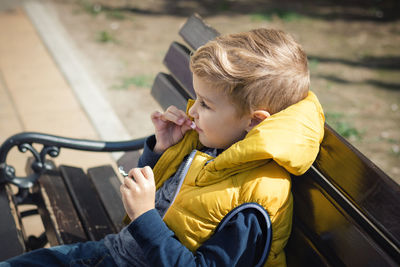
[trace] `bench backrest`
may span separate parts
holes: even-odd
[[[326,124],[325,135],[318,157],[311,169],[301,176],[293,178],[294,212],[294,223],[292,233],[287,249],[288,264],[292,266],[341,265],[357,266],[372,265],[376,266],[389,265],[400,264],[400,212],[399,205],[400,187],[370,161]],[[189,69],[190,52],[194,50],[220,34],[207,24],[197,15],[192,15],[180,30],[180,34],[189,47],[177,42],[172,43],[163,62],[169,70],[171,74],[159,73],[152,88],[152,95],[160,103],[163,108],[173,105],[185,110],[188,98],[195,98],[192,82],[192,75]]]

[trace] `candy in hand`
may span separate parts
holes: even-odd
[[[128,175],[129,174],[125,172],[122,166],[119,166],[118,170],[119,172],[122,176],[127,177]]]

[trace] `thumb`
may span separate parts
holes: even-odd
[[[151,114],[151,119],[154,125],[156,126],[163,122],[161,118],[162,114],[161,112],[157,111],[155,111],[155,112]]]

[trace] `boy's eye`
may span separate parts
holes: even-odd
[[[202,107],[208,109],[209,107],[204,101],[200,101],[201,108]]]

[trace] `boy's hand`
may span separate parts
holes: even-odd
[[[134,220],[144,213],[150,210],[155,208],[155,191],[156,191],[153,172],[149,166],[142,168],[135,168],[130,170],[128,177],[125,177],[120,189],[125,210],[132,221]]]
[[[183,137],[186,132],[191,129],[191,121],[184,111],[178,109],[174,106],[170,106],[163,114],[157,111],[152,114],[151,118],[155,128],[156,144],[154,148],[154,152],[161,153],[171,146],[179,142]]]

